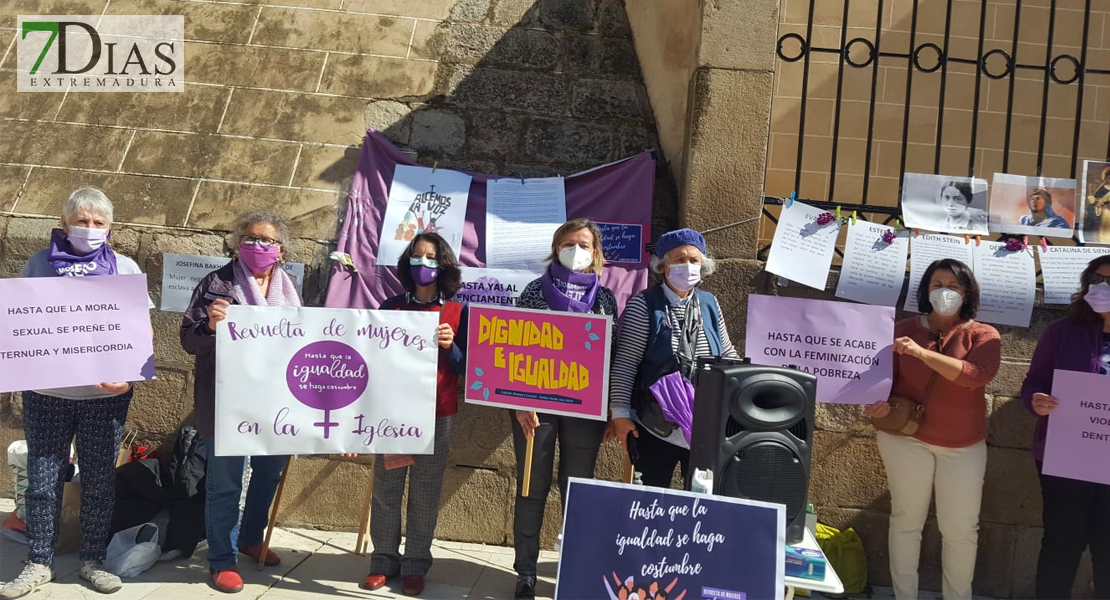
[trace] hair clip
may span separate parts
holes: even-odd
[[[835,217],[838,221],[842,220],[841,211],[841,206],[837,205],[835,209]]]
[[[518,176],[520,177],[521,184],[523,185],[525,184],[525,180],[522,172],[518,172]]]
[[[976,246],[980,246],[981,244],[981,235],[975,235],[976,245]]]
[[[1040,245],[1042,249],[1042,251],[1047,252],[1048,250],[1048,244],[1046,238],[1042,235],[1039,240]]]
[[[919,236],[919,230],[915,228],[913,230],[913,235],[915,238]]]
[[[853,210],[851,217],[851,222],[854,227],[857,223],[857,211]]]
[[[438,166],[438,161],[434,161],[433,164],[431,171],[432,172],[430,173],[434,175]]]
[[[794,204],[797,195],[797,191],[792,191],[789,197],[789,199],[788,208],[792,208]]]

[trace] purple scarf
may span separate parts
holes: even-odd
[[[586,313],[591,312],[599,285],[599,276],[594,273],[576,273],[566,268],[558,262],[553,262],[545,272],[542,278],[542,289],[544,297],[551,309],[566,312]]]
[[[60,229],[53,229],[51,237],[48,260],[59,276],[80,276],[113,275],[117,273],[117,257],[107,243],[92,253],[81,256],[73,253],[64,231]]]
[[[263,296],[262,291],[250,270],[238,258],[233,261],[233,285],[232,294],[241,305],[301,307],[301,301],[296,289],[296,285],[292,278],[278,263],[271,267],[270,285],[267,294]]]

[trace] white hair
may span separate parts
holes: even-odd
[[[290,230],[286,221],[279,215],[275,212],[267,209],[253,209],[245,212],[238,217],[235,224],[236,242],[235,246],[238,247],[238,241],[245,235],[252,225],[259,223],[267,223],[271,225],[276,229],[278,234],[276,241],[280,242],[283,246],[288,246],[291,238]]]
[[[103,216],[110,225],[114,217],[114,205],[102,190],[92,187],[85,187],[72,192],[64,204],[62,210],[62,216],[68,222],[70,217],[79,211],[86,210]]]
[[[715,260],[711,257],[701,253],[701,251],[695,248],[701,256],[701,268],[700,272],[702,276],[712,275],[715,271],[717,266]],[[658,257],[653,254],[650,258],[649,267],[651,271],[658,274],[662,274],[666,263],[667,257]],[[667,253],[668,255],[676,249],[673,249]]]

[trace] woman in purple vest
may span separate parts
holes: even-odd
[[[1033,452],[1039,472],[1042,468],[1048,420],[1061,401],[1051,395],[1054,370],[1065,370],[1110,375],[1110,254],[1091,260],[1081,276],[1081,288],[1073,297],[1065,318],[1050,324],[1038,343],[1022,388],[1022,399],[1027,409],[1038,417],[1033,442]],[[1096,598],[1110,598],[1110,485],[1094,483],[1049,475],[1041,472],[1044,530],[1036,577],[1036,597],[1043,599],[1069,599],[1082,553],[1089,546],[1093,561]],[[1106,380],[1101,397],[1090,399],[1110,402],[1110,379]]]
[[[723,356],[739,358],[730,340],[715,295],[697,288],[703,277],[713,273],[716,264],[706,253],[706,242],[701,234],[689,228],[665,233],[660,239],[650,263],[652,272],[663,275],[664,283],[652,287],[631,298],[622,315],[610,379],[610,425],[605,438],[615,437],[626,451],[645,485],[670,488],[676,464],[680,465],[683,478],[688,474],[690,429],[693,410],[693,387],[689,382],[698,357]]]

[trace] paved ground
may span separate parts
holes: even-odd
[[[372,592],[359,589],[358,584],[367,573],[369,558],[352,554],[356,537],[355,533],[275,528],[272,546],[282,557],[282,565],[259,570],[253,565],[243,565],[241,571],[246,585],[244,590],[233,597],[237,600],[264,598],[268,600],[319,600],[334,598],[378,600],[402,598],[399,580],[380,590]],[[77,576],[80,564],[76,554],[61,555],[55,560],[56,581],[28,596],[28,600],[198,600],[204,598],[230,598],[209,585],[205,552],[202,548],[191,558],[160,563],[136,579],[126,579],[122,590],[110,596],[98,594]],[[422,598],[446,600],[499,600],[512,598],[515,583],[512,549],[506,547],[437,541],[433,547],[434,562]],[[0,581],[8,581],[17,575],[26,556],[25,546],[0,538]],[[540,560],[540,581],[537,598],[552,598],[558,557],[555,552],[543,551]],[[14,507],[13,500],[0,498],[0,522]],[[877,588],[871,598],[877,600],[893,598],[890,588]],[[923,592],[922,599],[940,598],[939,594]],[[825,597],[815,593],[816,600]]]

